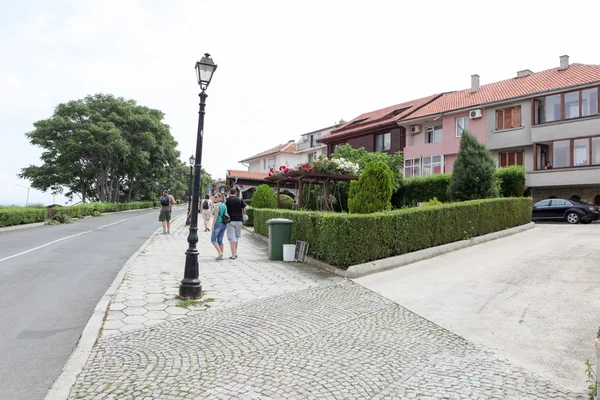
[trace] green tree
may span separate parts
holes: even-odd
[[[468,131],[464,130],[462,134],[458,156],[455,162],[452,175],[449,186],[449,194],[450,198],[456,201],[462,201],[495,197],[498,195],[495,177],[496,168],[495,163],[488,149],[478,141],[476,137]]]
[[[26,134],[31,144],[42,148],[41,165],[22,168],[19,177],[31,180],[31,186],[45,192],[59,193],[64,190],[67,197],[79,196],[84,202],[88,199],[109,202],[152,198],[160,184],[170,177],[170,167],[179,165],[177,144],[170,132],[170,127],[163,122],[164,114],[160,111],[141,106],[134,101],[103,94],[99,94],[57,105],[51,118],[34,123],[34,130]]]
[[[161,188],[165,188],[169,190],[172,195],[178,200],[182,200],[189,194],[190,170],[189,164],[180,161],[179,165],[170,168],[169,175],[165,181],[162,184]],[[201,169],[201,182],[200,197],[207,193],[206,187],[210,185],[214,185],[214,179],[203,169]],[[192,172],[192,186],[194,181],[193,174]]]
[[[276,208],[277,201],[275,192],[273,190],[269,185],[265,184],[260,184],[257,188],[252,198],[252,208]]]
[[[367,163],[358,181],[351,181],[348,205],[350,213],[371,213],[389,210],[391,209],[391,200],[393,188],[394,174],[386,163],[381,161],[375,161]]]

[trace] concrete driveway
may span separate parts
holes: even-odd
[[[541,224],[525,232],[392,270],[357,279],[358,283],[384,296],[477,344],[490,348],[498,354],[538,374],[573,390],[582,391],[586,387],[585,360],[595,361],[594,342],[600,323],[600,223],[587,225]]]

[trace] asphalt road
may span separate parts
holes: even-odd
[[[157,210],[141,210],[121,213],[107,214],[100,218],[88,218],[69,225],[43,226],[8,232],[0,232],[0,400],[43,399],[67,361],[95,307],[129,257],[160,227]],[[174,217],[186,211],[181,208],[173,212]]]

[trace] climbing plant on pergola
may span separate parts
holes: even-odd
[[[325,198],[325,208],[330,209],[329,199],[330,187],[330,183],[343,182],[348,182],[354,180],[358,180],[358,176],[354,175],[324,173],[300,171],[295,170],[284,173],[278,173],[264,179],[277,184],[277,206],[279,209],[280,203],[280,192],[281,184],[284,183],[294,182],[298,184],[298,205],[300,209],[303,207],[303,189],[305,184],[317,183],[323,185]]]

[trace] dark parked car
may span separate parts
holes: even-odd
[[[600,207],[590,205],[580,201],[560,199],[553,198],[541,201],[533,205],[532,214],[532,221],[547,220],[553,220],[557,221],[564,220],[571,224],[576,224],[581,223],[585,224],[600,219]]]

